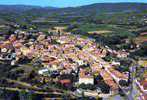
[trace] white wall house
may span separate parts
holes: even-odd
[[[93,86],[94,82],[94,78],[92,77],[80,77],[79,80],[79,84],[83,84],[81,83],[88,84],[92,84]]]

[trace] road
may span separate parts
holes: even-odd
[[[138,95],[136,94],[139,94],[139,90],[138,92],[137,87],[135,82],[135,78],[136,68],[139,66],[136,64],[131,67],[130,68],[131,76],[131,80],[130,81],[132,82],[130,91],[128,95],[128,99],[130,100],[134,100],[136,96],[137,98]]]

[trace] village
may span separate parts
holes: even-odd
[[[65,90],[71,91],[74,95],[81,95],[94,97],[98,96],[99,97],[106,97],[114,95],[119,93],[124,95],[123,91],[129,92],[131,85],[130,79],[131,81],[131,71],[127,71],[121,72],[115,68],[120,66],[120,62],[115,60],[107,61],[104,58],[110,55],[117,58],[122,58],[126,59],[130,53],[124,50],[120,51],[113,50],[107,46],[103,46],[95,42],[95,40],[90,38],[83,38],[79,35],[75,35],[70,32],[64,32],[64,27],[55,27],[47,31],[55,33],[57,34],[51,35],[47,35],[42,32],[38,32],[34,34],[24,31],[20,30],[16,30],[13,35],[11,34],[6,38],[0,41],[0,61],[3,62],[8,63],[12,66],[20,65],[21,66],[28,64],[35,69],[37,67],[35,74],[37,78],[36,80],[41,83],[49,85],[53,84],[57,88],[59,87]],[[138,83],[140,87],[144,86],[146,83],[144,82]],[[140,88],[145,92],[144,88]]]

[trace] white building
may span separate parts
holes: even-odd
[[[81,71],[80,69],[79,78],[79,84],[83,84],[81,83],[88,84],[92,84],[93,86],[94,82],[94,77],[89,73],[88,75],[86,71],[82,69]]]
[[[83,84],[81,83],[88,84],[92,84],[93,86],[94,82],[94,78],[92,77],[80,77],[79,80],[79,84]]]

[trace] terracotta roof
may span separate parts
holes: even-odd
[[[81,69],[79,74],[80,78],[91,78],[94,77],[90,74],[92,73],[86,74],[87,73],[86,70],[82,69]]]
[[[13,44],[13,45],[15,48],[19,48],[23,46],[22,43],[18,42],[20,41],[15,41]]]
[[[116,83],[112,80],[105,80],[106,84],[108,84],[111,88],[113,90],[118,90],[118,86],[117,83]]]
[[[113,90],[117,90],[118,88],[118,86],[114,81],[110,74],[104,70],[102,71],[100,72],[102,73],[100,73],[104,80],[106,84],[108,84],[111,88]]]
[[[121,73],[118,71],[112,68],[109,68],[110,72],[112,72],[115,76],[119,78],[128,79],[126,75],[122,73]]]
[[[62,84],[70,84],[71,82],[72,81],[68,79],[65,79],[58,81]]]
[[[113,79],[109,73],[104,70],[102,70],[100,74],[101,74],[101,75],[104,79],[105,80],[109,80]]]
[[[15,35],[11,35],[9,38],[10,42],[14,42],[16,40],[16,36]]]
[[[57,60],[56,58],[48,56],[49,55],[45,55],[42,57],[42,61],[45,63],[51,63]]]
[[[147,35],[147,32],[143,32],[141,33],[139,34],[141,35]]]
[[[99,67],[99,63],[95,63],[91,65],[92,71],[95,72],[101,72],[102,70],[100,66]]]

